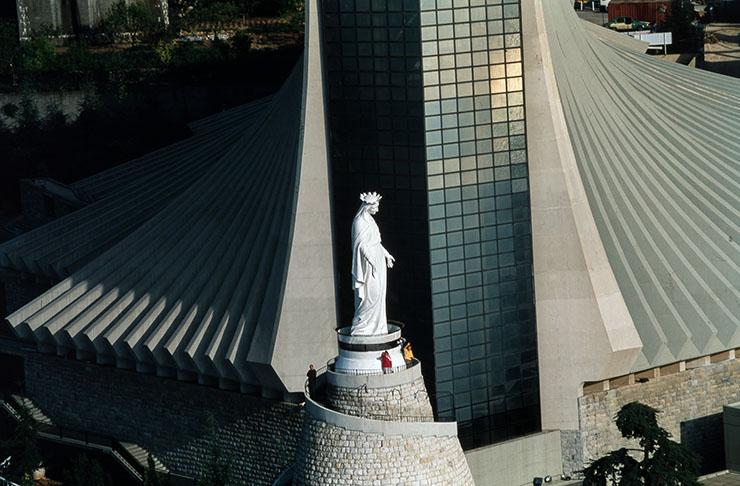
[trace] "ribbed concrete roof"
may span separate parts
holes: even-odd
[[[542,1],[556,80],[570,137],[593,213],[613,271],[644,346],[635,366],[636,370],[740,347],[740,129],[740,81],[649,56],[598,33],[579,20],[568,2]]]
[[[100,201],[0,247],[0,265],[61,278],[69,277],[7,318],[18,338],[36,342],[41,350],[149,372],[275,396],[301,391],[309,362],[321,363],[335,354],[336,309],[322,84],[318,44],[315,40],[280,91],[273,97],[193,123],[194,137],[76,184],[74,188]],[[312,25],[316,26],[317,15],[311,6]],[[316,27],[306,27],[316,37]]]
[[[260,100],[205,119],[191,125],[195,136],[70,185],[88,200],[95,202],[66,216],[0,245],[0,266],[33,273],[40,273],[57,280],[65,278],[124,238],[164,208],[170,201],[197,181],[246,132],[262,121],[268,104],[266,100]]]

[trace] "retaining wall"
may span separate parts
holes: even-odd
[[[56,424],[111,436],[119,440],[137,443],[158,457],[172,472],[198,478],[206,463],[210,447],[206,423],[207,415],[212,413],[218,424],[217,435],[225,452],[234,458],[233,479],[235,484],[270,485],[293,461],[300,432],[302,410],[298,405],[251,397],[246,395],[77,361],[33,353],[25,357],[25,382],[27,394]]]
[[[329,385],[327,387],[327,400],[332,409],[349,415],[390,420],[412,421],[433,420],[433,412],[422,376],[420,376],[415,380],[409,383],[401,384],[393,387],[375,388],[364,386],[354,389]]]
[[[296,467],[294,471],[294,486],[323,486],[329,484],[339,486],[375,486],[379,485],[438,486],[474,486],[472,477],[458,440],[456,436],[432,436],[376,434],[339,427],[316,418],[307,412],[304,418],[303,433],[296,457]]]
[[[563,444],[564,472],[570,472],[583,468],[584,464],[602,456],[609,451],[622,447],[636,447],[636,442],[623,439],[614,422],[614,417],[623,405],[636,401],[663,411],[658,417],[659,424],[671,434],[674,440],[682,443],[699,454],[704,458],[702,473],[712,472],[725,468],[722,419],[723,405],[740,401],[740,361],[733,359],[722,362],[703,366],[656,378],[651,378],[648,382],[622,386],[615,389],[587,394],[578,399],[580,426],[580,432],[564,431]]]

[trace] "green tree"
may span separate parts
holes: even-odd
[[[27,407],[21,407],[18,411],[19,420],[11,438],[0,442],[0,456],[4,459],[11,455],[10,464],[6,473],[7,478],[23,486],[34,484],[33,471],[39,468],[42,460],[39,450],[37,439],[38,424]]]
[[[616,486],[699,486],[698,475],[700,460],[698,456],[684,446],[670,439],[670,434],[658,425],[657,418],[658,410],[637,402],[632,402],[622,407],[616,416],[616,425],[624,438],[637,439],[640,449],[622,448],[594,461],[585,469],[583,486],[605,486],[610,483]],[[636,459],[630,452],[642,454],[642,461]]]
[[[680,41],[693,39],[696,34],[696,30],[693,24],[694,16],[694,10],[693,6],[689,0],[671,0],[671,11],[667,18],[667,26],[672,32],[675,39]]]
[[[214,416],[210,412],[206,419],[208,429],[206,441],[209,449],[205,469],[198,480],[196,480],[196,486],[227,486],[231,484],[231,471],[233,463],[233,459],[229,454],[224,451],[218,436],[218,425]]]
[[[65,470],[63,473],[64,483],[76,486],[110,486],[112,482],[110,475],[105,472],[99,461],[84,454],[80,454],[72,458],[70,462],[71,470]]]
[[[159,474],[156,470],[156,468],[152,454],[148,452],[147,459],[147,466],[144,471],[143,478],[143,482],[144,486],[169,486],[169,478]]]
[[[130,40],[132,44],[153,41],[166,36],[166,29],[143,0],[128,4],[125,0],[119,0],[111,5],[105,17],[100,23],[98,27],[102,34],[113,41]]]

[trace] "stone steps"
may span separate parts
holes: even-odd
[[[137,444],[124,442],[119,442],[122,447],[141,465],[146,468],[148,463],[147,458],[150,453],[145,449]],[[170,471],[156,456],[152,455],[153,461],[155,466],[155,470],[159,473],[168,474]]]

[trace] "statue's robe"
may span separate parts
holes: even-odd
[[[380,233],[377,225],[371,215],[362,206],[353,220],[352,229],[353,258],[352,265],[352,278],[354,291],[355,311],[350,334],[357,335],[379,335],[388,333],[386,314],[387,269],[385,256],[386,252],[381,243]]]

